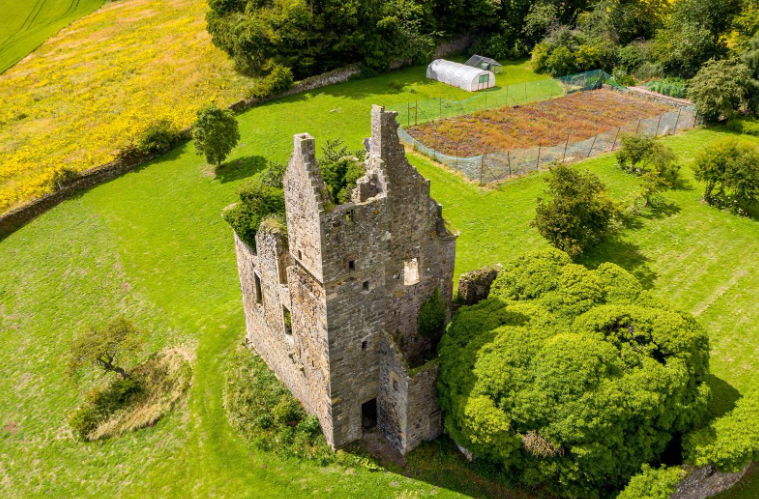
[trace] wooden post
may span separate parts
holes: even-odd
[[[480,185],[483,185],[483,177],[484,163],[484,159],[485,155],[484,152],[481,156],[480,171]]]
[[[511,164],[510,154],[510,150],[508,151],[507,152],[507,156],[509,173],[509,177],[513,176],[512,175]]]
[[[658,131],[660,127],[661,122],[663,117],[663,113],[661,116],[660,114],[659,120],[657,124],[657,127],[655,133],[655,138],[658,137]]]
[[[614,140],[611,150],[613,152],[615,148],[619,135],[621,131],[621,126],[620,126]]]
[[[539,146],[538,154],[537,158],[536,169],[539,169],[540,165],[540,161],[542,145],[540,143]]]
[[[565,148],[563,156],[562,163],[565,163],[566,155],[568,148],[568,144],[571,132],[568,132],[567,140],[565,146]]]
[[[677,129],[679,122],[681,116],[682,108],[679,108],[678,114],[676,122],[674,129],[674,133],[677,133]]]
[[[636,136],[638,135],[641,121],[640,119],[637,125],[635,134]]]
[[[594,138],[594,140],[592,144],[587,157],[589,158],[591,154],[596,141],[598,136],[598,133]]]

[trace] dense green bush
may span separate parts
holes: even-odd
[[[418,315],[418,333],[423,336],[437,338],[442,332],[447,316],[447,308],[441,297],[439,288],[436,288],[432,295],[423,302]]]
[[[687,81],[681,78],[671,77],[659,79],[650,82],[646,84],[646,88],[651,91],[664,95],[677,98],[684,98],[687,93]]]
[[[365,155],[364,151],[351,152],[343,145],[341,139],[327,141],[326,145],[322,149],[322,155],[318,160],[320,171],[333,202],[340,204],[350,202],[352,193],[356,186],[357,180],[365,175],[365,166],[363,159]]]
[[[579,171],[562,163],[551,167],[550,174],[547,179],[549,200],[538,198],[536,217],[533,224],[544,238],[555,247],[570,254],[574,257],[614,234],[617,227],[616,223],[620,216],[620,211],[616,204],[606,195],[605,187],[594,174],[588,171]]]
[[[731,139],[723,139],[705,148],[696,158],[693,164],[693,168],[696,179],[705,183],[704,200],[714,206],[728,209],[737,214],[747,214],[749,209],[759,202],[759,150],[754,146]]]
[[[690,82],[688,90],[688,97],[693,101],[699,116],[705,121],[711,123],[716,122],[723,118],[731,119],[741,112],[756,113],[759,96],[759,82],[753,79],[751,72],[747,66],[728,60],[720,61],[709,61]]]
[[[241,201],[223,211],[223,217],[232,227],[240,238],[253,248],[257,247],[255,237],[263,221],[272,216],[283,216],[285,208],[283,189],[261,184],[257,182],[251,182],[242,187],[239,193]]]
[[[440,343],[440,401],[445,413],[446,431],[459,443],[481,457],[501,463],[511,475],[525,485],[545,484],[553,493],[566,497],[600,498],[621,489],[643,464],[657,461],[675,437],[703,424],[709,399],[709,338],[692,316],[661,303],[646,292],[632,275],[615,265],[607,263],[592,271],[572,263],[568,255],[554,249],[529,253],[507,264],[494,282],[488,299],[474,306],[464,307],[455,315]]]
[[[759,460],[759,391],[754,391],[738,401],[734,409],[726,415],[715,420],[707,427],[688,435],[685,440],[685,452],[687,460],[698,466],[713,464],[722,471],[731,472],[736,472],[751,462]]]
[[[759,121],[747,118],[738,117],[728,120],[727,125],[728,129],[737,133],[755,136],[759,136]]]
[[[95,430],[100,423],[119,410],[127,406],[137,396],[142,392],[143,388],[139,381],[133,378],[119,378],[112,382],[103,391],[95,390],[88,393],[84,404],[74,411],[69,417],[69,424],[79,439],[86,440],[91,432]]]
[[[137,141],[137,148],[143,154],[148,155],[167,151],[182,140],[182,136],[170,120],[161,120],[152,124],[142,132]]]
[[[647,465],[644,465],[641,472],[633,477],[627,486],[616,499],[670,499],[672,495],[676,492],[679,484],[686,474],[680,467],[669,467],[653,468]]]
[[[280,65],[276,65],[269,74],[256,80],[253,86],[248,90],[247,95],[250,98],[254,98],[260,100],[275,96],[291,88],[294,82],[292,71],[288,68]]]

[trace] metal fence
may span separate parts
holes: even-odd
[[[632,122],[583,140],[570,142],[572,134],[570,130],[566,141],[558,145],[496,151],[469,157],[458,157],[445,154],[428,147],[414,138],[401,125],[398,132],[401,140],[418,152],[463,173],[470,179],[483,184],[495,182],[537,170],[542,166],[556,162],[573,162],[618,150],[621,136],[628,135],[664,136],[695,127],[697,123],[694,108],[683,108],[652,117]],[[439,99],[437,113],[432,109],[428,100],[421,106],[408,105],[406,124],[413,124],[466,114],[479,110],[514,105],[514,88],[510,90],[500,90],[501,99],[479,95],[463,101],[449,101]],[[523,91],[523,96],[536,96],[536,100],[517,103],[534,102],[562,96],[572,92],[598,89],[609,81],[609,76],[601,71],[597,71],[562,78],[532,82],[527,86],[532,90]],[[552,96],[550,88],[559,88],[562,92]],[[612,84],[611,88],[626,92],[627,90]],[[521,84],[510,87],[525,87]]]

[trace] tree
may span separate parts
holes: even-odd
[[[129,361],[134,359],[142,351],[144,338],[144,332],[137,328],[132,322],[122,318],[112,319],[104,328],[90,328],[75,338],[70,349],[68,368],[69,374],[73,376],[88,366],[96,366],[106,372],[118,373],[123,380],[130,377],[128,370]]]
[[[330,196],[335,203],[342,204],[350,201],[353,189],[357,186],[357,180],[365,175],[365,166],[362,160],[365,154],[361,151],[351,153],[342,143],[340,139],[328,140],[326,145],[322,150],[322,156],[319,160],[320,172],[327,186]]]
[[[197,113],[197,119],[193,128],[193,137],[196,154],[205,156],[208,163],[220,166],[239,141],[240,137],[237,120],[231,110],[223,110],[213,105],[200,109]]]
[[[688,88],[688,96],[694,103],[699,116],[705,121],[712,123],[719,121],[723,117],[729,119],[735,116],[740,112],[756,113],[759,94],[759,82],[753,79],[751,70],[745,65],[731,60],[711,60],[705,64],[695,77],[691,81]]]
[[[680,167],[677,163],[677,157],[671,149],[661,142],[652,137],[644,136],[624,135],[622,139],[622,147],[616,156],[618,164],[622,170],[641,176],[643,180],[644,190],[645,206],[649,206],[652,198],[656,193],[675,187],[678,180]]]
[[[677,490],[680,483],[686,474],[680,467],[667,467],[663,465],[661,468],[653,468],[648,465],[644,465],[641,472],[632,478],[627,486],[616,499],[670,499]]]
[[[546,179],[550,200],[539,198],[535,219],[533,223],[541,235],[557,248],[575,257],[581,255],[584,251],[613,234],[616,228],[615,222],[619,219],[621,212],[618,206],[606,195],[605,187],[596,176],[587,171],[581,172],[562,164],[558,164],[551,168],[549,177]]]
[[[456,442],[478,456],[501,464],[510,476],[528,486],[543,484],[552,492],[563,497],[592,499],[612,496],[647,463],[657,462],[676,437],[705,423],[709,395],[709,336],[692,316],[656,300],[630,273],[608,262],[593,270],[574,264],[566,253],[553,249],[528,253],[507,263],[494,282],[488,298],[474,306],[463,306],[453,318],[439,346],[440,361],[439,392],[447,432]]]
[[[759,150],[745,143],[741,143],[734,139],[723,139],[708,147],[699,154],[694,162],[693,167],[696,179],[705,183],[704,200],[713,205],[720,207],[725,207],[736,213],[744,213],[753,205],[759,201]]]

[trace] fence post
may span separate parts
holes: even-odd
[[[594,140],[588,153],[588,155],[587,157],[589,158],[591,154],[596,141],[598,136],[598,133],[594,138]]]
[[[638,135],[641,121],[639,118],[639,121],[637,125],[635,134],[636,136]]]
[[[568,132],[567,139],[563,156],[562,163],[565,163],[566,155],[568,148],[568,144],[571,132]]]
[[[612,146],[611,151],[612,152],[614,151],[618,138],[621,131],[621,126],[619,127]]]
[[[483,178],[484,164],[484,160],[485,154],[484,152],[481,156],[480,169],[480,184],[482,187],[483,183]]]
[[[682,108],[679,108],[678,114],[676,122],[674,129],[674,133],[677,133],[677,129],[679,122],[681,116]]]
[[[509,173],[509,177],[513,176],[512,175],[511,164],[510,154],[510,150],[508,151],[507,152],[507,157]]]
[[[663,113],[661,116],[660,114],[659,120],[657,124],[657,127],[655,133],[655,138],[658,137],[658,131],[660,127],[661,122],[663,117]]]
[[[540,165],[540,161],[542,146],[543,145],[539,144],[539,147],[537,159],[536,169],[539,169]]]

